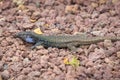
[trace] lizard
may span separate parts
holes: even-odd
[[[80,34],[74,35],[49,35],[49,36],[41,34],[38,34],[34,32],[30,31],[23,31],[18,33],[14,36],[21,39],[26,42],[34,44],[31,48],[32,49],[36,48],[37,46],[41,45],[45,47],[52,47],[63,48],[67,48],[71,50],[75,51],[77,46],[83,45],[87,45],[96,43],[101,42],[105,40],[117,41],[120,40],[120,37],[116,36],[106,37],[108,36],[104,37],[104,36],[88,37],[86,34],[82,34],[78,35]]]

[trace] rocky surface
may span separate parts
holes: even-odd
[[[44,34],[48,35],[49,34],[74,34],[78,32],[79,33],[87,33],[94,36],[120,36],[120,1],[118,0],[18,0],[20,1],[14,0],[0,0],[0,76],[1,76],[0,80],[120,80],[120,41],[112,42],[110,40],[106,40],[103,42],[98,43],[85,46],[78,47],[78,53],[75,54],[68,50],[69,49],[47,48],[41,47],[32,51],[30,48],[32,45],[24,42],[19,39],[13,37],[14,34],[21,31],[32,30],[33,30],[38,27],[40,27]],[[76,67],[74,67],[70,65],[66,65],[63,61],[65,57],[70,58],[74,55],[77,56],[79,61],[80,61],[80,66]]]

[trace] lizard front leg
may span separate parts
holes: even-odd
[[[36,44],[31,47],[31,49],[34,49],[38,46],[42,45],[44,43],[40,42],[37,42]]]

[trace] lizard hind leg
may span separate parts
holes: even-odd
[[[72,52],[76,52],[77,50],[77,49],[74,45],[70,44],[67,44],[67,48],[71,50]]]

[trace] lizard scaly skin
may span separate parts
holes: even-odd
[[[15,35],[17,37],[29,43],[32,43],[36,45],[32,46],[32,50],[33,49],[37,46],[42,45],[46,47],[53,47],[64,48],[66,47],[72,50],[74,50],[76,46],[91,44],[92,44],[103,41],[107,39],[107,40],[116,41],[120,40],[120,37],[113,36],[111,37],[99,37],[101,36],[95,37],[88,37],[84,35],[57,35],[59,36],[53,35],[47,36],[40,34],[42,35],[38,34],[37,34],[31,31],[23,31],[25,32],[20,32]]]

